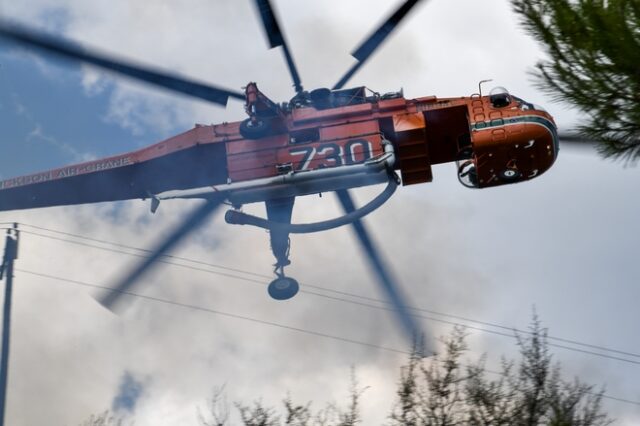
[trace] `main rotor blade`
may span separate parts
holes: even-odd
[[[342,88],[347,82],[359,69],[373,53],[397,27],[404,18],[420,0],[406,0],[383,24],[351,54],[357,61],[334,86],[333,91]]]
[[[226,105],[229,97],[245,100],[245,96],[243,93],[219,88],[209,85],[166,73],[162,71],[127,62],[103,53],[98,53],[93,49],[89,50],[72,41],[66,40],[7,21],[0,21],[0,37],[5,38],[26,46],[43,50],[49,53],[63,57],[67,59],[76,60],[135,79],[221,105]]]
[[[410,313],[398,285],[386,266],[375,244],[370,237],[364,223],[360,220],[353,222],[353,226],[361,246],[365,253],[369,262],[375,273],[378,282],[388,299],[392,304],[399,320],[405,332],[417,349],[422,352],[425,349],[420,347],[419,342],[423,341],[426,337],[415,319]],[[353,199],[347,190],[338,190],[336,193],[343,208],[346,213],[352,212],[356,209]]]
[[[187,235],[195,230],[221,206],[224,197],[218,196],[217,198],[211,199],[204,204],[193,211],[182,224],[178,227],[152,251],[152,255],[139,264],[134,268],[122,279],[118,283],[110,293],[99,299],[100,303],[110,310],[114,309],[120,297],[128,292],[131,287],[164,255],[179,244]]]
[[[303,91],[301,80],[292,55],[287,44],[277,19],[275,15],[274,10],[269,0],[254,0],[259,13],[271,48],[273,48],[281,46],[293,81],[296,92],[299,93]]]

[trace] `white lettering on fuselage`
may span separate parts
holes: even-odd
[[[8,179],[0,182],[0,189],[5,189],[33,184],[41,183],[53,180],[89,173],[104,171],[132,164],[134,164],[130,156],[93,162],[79,165],[42,173]]]

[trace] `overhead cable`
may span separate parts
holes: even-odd
[[[251,322],[314,336],[372,348],[400,354],[411,355],[410,351],[402,350],[342,337],[330,334],[287,325],[237,314],[222,311],[186,303],[173,301],[157,297],[144,295],[127,291],[119,291],[110,287],[51,275],[17,268],[16,267],[15,271],[31,275],[54,280],[80,286],[94,288],[107,291],[117,291],[124,295],[138,298],[154,302],[222,316]],[[610,396],[603,393],[591,392],[587,392],[588,394],[623,403],[640,406],[640,402],[622,398]],[[496,375],[501,375],[504,373],[493,370],[484,369],[485,372]],[[465,367],[472,366],[467,364]]]
[[[517,334],[525,334],[530,335],[531,331],[524,330],[493,323],[416,307],[408,306],[410,310],[459,320],[501,329],[510,333],[502,332],[446,320],[414,314],[417,317],[446,324],[459,326],[478,331],[506,337],[515,338]],[[145,253],[150,253],[150,250],[71,233],[54,230],[43,227],[21,223],[20,225],[58,234]],[[23,230],[27,234],[115,253],[138,257],[147,257],[146,255],[128,252],[107,247],[98,246],[81,242]],[[165,258],[172,259],[225,270],[265,279],[271,279],[270,276],[259,274],[249,271],[172,255],[164,255]],[[546,339],[622,355],[634,358],[640,358],[640,354],[605,347],[548,335]],[[163,260],[159,262],[171,265],[259,284],[264,284],[264,281],[182,264]],[[558,348],[633,364],[640,365],[640,361],[614,356],[554,343],[548,344]],[[393,311],[392,307],[379,306],[361,302],[328,295],[307,290],[302,290],[301,292],[341,302],[348,303],[379,310]],[[387,301],[308,284],[302,284],[307,288],[311,288],[358,299],[389,305]]]

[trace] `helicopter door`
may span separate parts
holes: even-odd
[[[468,157],[471,153],[471,139],[468,115],[468,109],[466,105],[452,107],[439,109],[435,109],[423,112],[425,119],[426,129],[426,138],[432,164],[436,164],[445,163],[457,160],[464,156]]]

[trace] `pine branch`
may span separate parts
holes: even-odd
[[[570,104],[588,116],[577,129],[586,137],[599,141],[600,151],[604,156],[635,162],[640,158],[640,3],[632,0],[586,1],[554,0],[512,0],[513,9],[522,19],[523,28],[544,46],[549,58],[539,62],[534,72],[537,86],[555,101]]]

